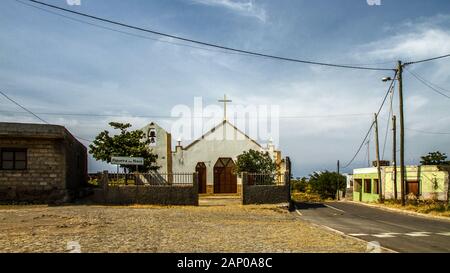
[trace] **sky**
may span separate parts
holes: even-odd
[[[63,125],[76,135],[85,139],[92,139],[112,121],[129,122],[138,130],[154,120],[169,130],[174,121],[170,116],[174,106],[182,104],[192,106],[195,97],[202,97],[204,104],[220,104],[216,101],[226,93],[235,105],[278,105],[280,109],[278,144],[284,155],[292,159],[294,176],[305,176],[317,170],[335,170],[337,159],[344,165],[350,161],[361,143],[390,84],[380,81],[384,77],[394,75],[391,71],[350,70],[309,65],[227,53],[214,49],[200,49],[176,40],[130,30],[59,12],[76,20],[28,6],[15,0],[3,0],[0,9],[0,90],[52,124]],[[333,63],[395,68],[397,60],[407,62],[450,53],[450,2],[438,0],[381,0],[381,5],[369,5],[366,0],[277,0],[165,0],[81,0],[79,5],[69,5],[73,0],[41,0],[62,7],[162,32],[230,47],[287,57]],[[404,75],[406,164],[418,164],[421,155],[437,150],[450,154],[450,99],[434,92],[405,71]],[[438,86],[450,91],[450,58],[411,66],[409,70]],[[0,96],[0,122],[40,122],[4,98]],[[392,159],[391,130],[386,134],[389,107],[384,107],[379,118],[381,152],[386,160]],[[352,165],[342,172],[350,172],[354,168],[367,166],[367,146],[364,146]],[[90,158],[89,167],[91,173],[108,167]],[[398,94],[394,93],[393,112],[398,115]],[[369,154],[374,161],[374,137],[372,133]],[[65,115],[72,113],[85,115]]]

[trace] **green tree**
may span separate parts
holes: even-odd
[[[274,173],[276,169],[276,165],[270,156],[268,152],[261,152],[253,150],[249,150],[248,152],[245,152],[237,157],[236,168],[236,172],[239,173],[246,172],[251,173],[266,174],[270,174]]]
[[[340,174],[333,172],[326,171],[324,172],[317,172],[310,175],[309,183],[311,186],[312,191],[320,195],[322,199],[332,198],[332,199],[336,198],[337,189],[339,186],[339,190],[342,191],[346,190],[346,177]]]
[[[421,157],[421,164],[424,165],[449,165],[450,163],[449,161],[446,161],[447,157],[447,155],[438,151],[434,152],[427,153],[429,154]]]
[[[270,185],[275,183],[275,177],[276,165],[270,156],[268,152],[261,152],[253,150],[249,150],[248,152],[245,152],[237,157],[236,167],[235,171],[239,174],[243,172],[249,173],[248,180],[248,184]]]
[[[144,165],[139,167],[140,171],[145,172],[160,169],[156,164],[157,155],[153,154],[148,148],[149,141],[144,139],[144,132],[138,130],[132,131],[128,131],[132,124],[127,123],[122,123],[112,122],[108,124],[116,130],[120,130],[120,134],[110,136],[110,132],[106,130],[100,133],[95,139],[93,143],[89,146],[90,150],[90,154],[92,154],[95,159],[109,163],[111,162],[111,157],[115,156],[144,157]],[[121,166],[130,172],[134,170],[135,166]]]
[[[306,177],[302,177],[302,178],[293,179],[291,180],[292,190],[293,190],[297,192],[303,192],[303,193],[307,192],[309,184],[308,180]]]

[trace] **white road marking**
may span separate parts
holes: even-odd
[[[366,236],[366,237],[387,238],[395,238],[400,236],[421,237],[427,237],[435,235],[448,236],[450,236],[450,232],[435,233],[431,232],[418,232],[402,233],[389,232],[385,233],[375,234],[357,233],[354,233],[346,234],[353,237],[362,237]]]
[[[344,213],[346,212],[342,210],[334,207],[330,205],[328,205],[324,203],[325,206],[331,209],[333,209],[340,212]]]
[[[381,238],[393,238],[397,236],[395,235],[401,235],[398,233],[380,233],[382,234],[377,234],[373,235],[374,237]]]
[[[404,234],[407,236],[416,237],[425,237],[430,236],[430,232],[414,232],[410,233],[408,233]]]
[[[366,236],[371,236],[368,234],[359,233],[355,233],[353,234],[349,234],[347,235],[357,237]]]

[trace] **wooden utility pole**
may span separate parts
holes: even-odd
[[[397,190],[397,168],[396,149],[397,145],[396,136],[396,117],[397,116],[393,115],[392,120],[393,126],[392,131],[393,129],[393,152],[392,156],[393,168],[393,177],[394,195],[394,200],[398,201]]]
[[[337,164],[337,175],[338,173],[337,180],[337,198],[338,202],[340,200],[339,191],[339,185],[340,169],[340,162],[338,159]]]
[[[383,202],[382,187],[381,170],[380,161],[379,144],[378,127],[378,116],[375,112],[374,119],[375,117],[374,123],[375,121],[375,134],[376,154],[377,169],[378,179],[378,185],[379,201],[382,202]]]
[[[403,85],[402,78],[403,70],[403,66],[401,61],[398,61],[398,69],[397,74],[398,72],[399,92],[399,100],[400,128],[400,172],[401,194],[401,202],[403,207],[405,204],[405,168],[404,155],[405,151],[404,142],[404,120],[403,97]]]

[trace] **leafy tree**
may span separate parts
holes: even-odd
[[[310,175],[309,183],[311,184],[312,191],[320,195],[322,199],[331,198],[333,199],[336,198],[337,188],[338,186],[340,191],[344,191],[346,188],[346,177],[340,174],[333,172],[326,171],[324,172],[317,172]]]
[[[292,190],[296,191],[297,192],[303,192],[303,193],[307,191],[309,186],[309,183],[307,178],[306,177],[302,177],[302,178],[293,179],[291,180]]]
[[[275,177],[276,165],[270,156],[268,152],[261,152],[253,150],[249,150],[248,152],[245,152],[237,157],[236,167],[235,171],[239,174],[243,172],[251,173],[248,177],[248,183],[251,185],[256,183],[260,185],[270,185],[275,183]]]
[[[109,163],[111,162],[111,157],[116,156],[121,156],[140,157],[144,158],[144,166],[139,166],[139,170],[145,172],[160,169],[156,164],[157,155],[153,154],[148,148],[149,141],[144,139],[144,132],[138,130],[132,131],[128,131],[132,124],[127,123],[122,123],[112,122],[108,124],[116,130],[120,130],[120,134],[110,136],[110,132],[106,130],[100,133],[89,147],[90,148],[90,152],[96,160],[100,160]],[[135,166],[121,166],[130,172],[134,170]]]
[[[261,152],[253,150],[249,150],[248,152],[245,152],[237,157],[236,168],[236,172],[239,173],[243,172],[263,174],[270,174],[274,173],[276,169],[276,165],[270,156],[268,152]]]
[[[424,165],[450,165],[450,161],[446,161],[447,157],[447,155],[438,151],[434,152],[427,153],[429,154],[421,157],[421,164]]]

